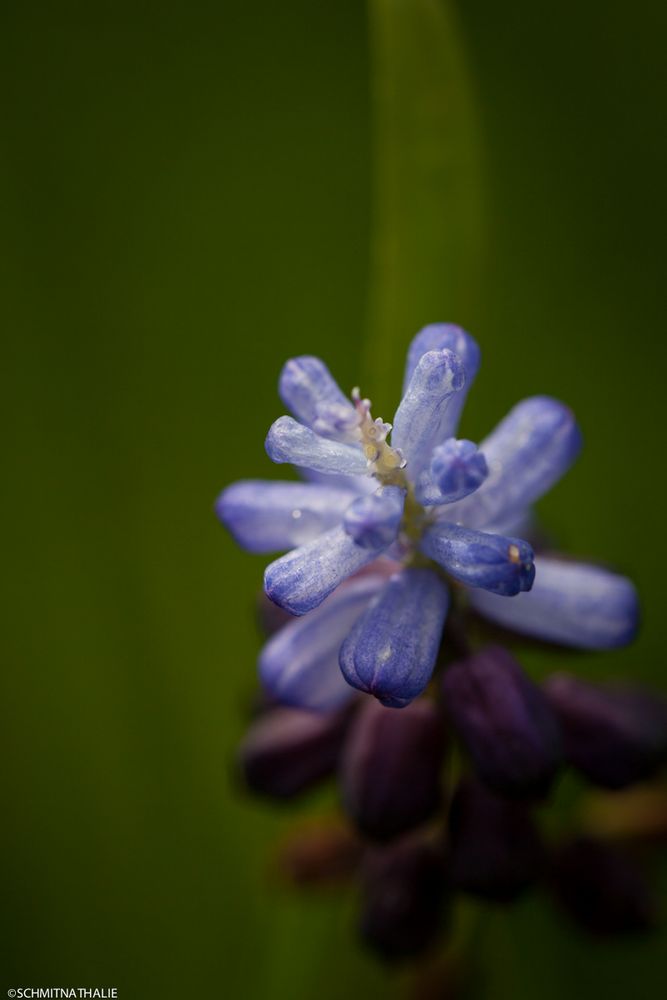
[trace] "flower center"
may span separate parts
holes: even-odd
[[[371,412],[371,400],[361,397],[359,388],[355,388],[352,392],[351,397],[357,413],[358,423],[355,429],[355,435],[361,444],[369,464],[369,474],[375,477],[382,486],[398,486],[406,491],[404,510],[400,530],[405,555],[414,560],[417,551],[416,547],[427,523],[433,517],[433,511],[423,507],[416,498],[414,486],[406,473],[406,461],[400,449],[391,447],[386,439],[392,428],[390,423],[384,422],[381,418],[373,419]]]
[[[352,398],[358,417],[358,433],[365,456],[369,464],[369,474],[374,475],[384,485],[398,485],[407,488],[408,484],[404,471],[406,462],[400,450],[392,448],[386,441],[392,425],[379,418],[373,419],[371,413],[371,403],[369,399],[361,398],[359,388],[352,390]]]

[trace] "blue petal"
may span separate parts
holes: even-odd
[[[603,649],[624,645],[636,635],[639,617],[639,605],[636,591],[629,579],[597,567],[540,556],[536,561],[535,585],[529,594],[521,594],[509,602],[481,592],[471,592],[471,600],[476,610],[500,625],[534,637],[578,648]]]
[[[345,530],[359,546],[373,549],[386,548],[394,542],[397,537],[403,514],[406,491],[397,486],[386,486],[377,490],[374,494],[356,499],[346,511],[343,522]]]
[[[518,515],[550,489],[572,464],[581,449],[581,435],[571,410],[562,403],[547,396],[527,398],[518,404],[478,448],[486,457],[490,476],[475,494],[461,502],[454,511],[448,510],[446,516],[474,527],[485,527]]]
[[[377,557],[381,550],[371,550],[357,545],[341,526],[337,526],[313,541],[288,553],[269,565],[265,571],[264,588],[267,595],[272,601],[295,615],[303,615],[315,608],[345,579]]]
[[[372,694],[388,707],[404,707],[425,689],[433,672],[449,602],[447,589],[436,573],[427,569],[406,569],[394,575],[356,624],[343,644],[340,654],[340,666],[348,683],[361,690]]]
[[[303,479],[310,483],[321,484],[336,488],[354,492],[355,496],[373,493],[377,488],[377,479],[368,475],[352,477],[338,474],[327,474],[304,468],[297,467],[297,470]]]
[[[411,477],[416,478],[417,472],[422,470],[429,460],[434,447],[451,435],[451,423],[448,418],[448,406],[451,399],[464,386],[465,374],[462,362],[449,350],[428,352],[422,356],[414,372],[407,390],[395,414],[391,441],[392,447],[400,449],[407,461]]]
[[[359,430],[361,419],[360,413],[348,402],[347,404],[335,403],[319,404],[317,408],[318,415],[313,424],[313,428],[317,433],[329,438],[341,440],[354,441],[359,440]]]
[[[318,357],[302,356],[287,361],[282,370],[279,381],[279,393],[283,401],[300,421],[311,428],[320,415],[320,408],[328,408],[332,406],[341,413],[348,413],[352,419],[356,413],[350,400],[343,393],[331,375],[327,367]]]
[[[259,661],[259,672],[263,684],[280,702],[298,707],[322,711],[337,708],[352,696],[353,690],[346,682],[340,671],[338,660],[339,649],[347,634],[370,600],[385,585],[386,577],[370,574],[344,584],[319,606],[304,617],[291,621],[268,641],[262,650]]]
[[[532,549],[527,543],[519,539],[470,530],[449,522],[441,521],[427,529],[421,540],[421,549],[432,559],[441,565],[451,576],[473,588],[482,588],[504,596],[512,596],[531,588],[535,574]]]
[[[465,385],[457,395],[450,400],[447,411],[447,418],[449,429],[445,436],[455,435],[466,398],[478,371],[481,357],[479,346],[473,338],[462,328],[452,324],[439,323],[426,326],[415,336],[408,351],[403,390],[406,392],[415,369],[421,357],[429,351],[448,349],[458,356],[463,364],[466,378]]]
[[[439,504],[450,504],[465,497],[477,490],[488,476],[488,470],[485,457],[470,440],[450,438],[434,449],[429,471],[423,473],[419,478],[416,491],[417,500],[424,506]]]
[[[323,485],[255,480],[244,480],[233,484],[223,491],[215,505],[217,515],[239,544],[251,552],[270,552],[290,549],[308,542],[341,521],[346,510],[358,496],[354,491],[328,487]]]
[[[347,444],[323,438],[307,427],[288,416],[283,416],[274,422],[270,429],[265,442],[266,452],[273,461],[280,464],[287,463],[327,474],[341,474],[352,476],[368,474],[367,462],[361,447]]]

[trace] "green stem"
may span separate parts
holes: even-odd
[[[463,324],[471,323],[482,239],[481,159],[476,116],[460,33],[451,4],[443,0],[369,0],[373,142],[373,222],[368,330],[364,363],[366,382],[380,411],[389,411],[400,387],[405,347],[416,331],[427,322],[454,320]]]

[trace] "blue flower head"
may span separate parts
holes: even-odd
[[[520,537],[533,505],[566,472],[580,451],[581,436],[571,411],[556,399],[538,396],[522,400],[480,445],[456,437],[460,414],[480,363],[479,345],[462,329],[449,324],[432,324],[416,335],[408,351],[403,395],[391,425],[371,415],[371,403],[356,389],[346,398],[321,360],[306,355],[285,363],[278,391],[293,416],[281,416],[269,430],[265,449],[274,462],[296,465],[306,482],[241,481],[227,488],[217,500],[217,514],[239,543],[253,552],[287,552],[267,567],[263,584],[269,598],[296,617],[268,641],[259,659],[262,682],[282,703],[324,711],[341,706],[356,689],[372,694],[388,707],[404,707],[425,689],[433,672],[452,595],[465,592],[474,609],[494,622],[538,638],[581,648],[610,648],[627,642],[635,632],[638,612],[636,593],[630,581],[606,570],[546,556],[535,557],[530,544]]]

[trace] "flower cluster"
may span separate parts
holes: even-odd
[[[270,429],[265,446],[273,461],[296,465],[305,482],[244,481],[228,486],[217,502],[217,514],[241,545],[254,552],[284,551],[265,572],[264,622],[269,636],[258,662],[266,702],[244,738],[238,759],[247,786],[259,794],[288,801],[336,775],[346,824],[322,828],[293,844],[289,864],[302,882],[355,870],[362,882],[362,936],[377,952],[390,959],[417,953],[433,940],[457,892],[507,903],[536,880],[551,886],[565,908],[593,931],[614,931],[644,928],[652,919],[650,893],[630,859],[606,843],[579,837],[560,844],[545,842],[534,817],[565,765],[594,787],[618,790],[646,780],[667,760],[667,705],[642,690],[588,684],[562,672],[537,685],[503,645],[479,645],[475,640],[482,619],[488,629],[581,649],[610,649],[631,640],[637,628],[638,600],[631,581],[605,569],[533,551],[531,507],[571,465],[580,450],[581,436],[569,408],[544,395],[522,400],[480,445],[455,437],[466,394],[478,372],[480,353],[475,341],[459,327],[436,323],[416,334],[408,353],[403,397],[391,425],[371,416],[371,404],[355,389],[347,400],[320,359],[305,356],[287,362],[280,377],[280,395],[295,417],[281,416]]]
[[[347,399],[321,360],[307,356],[287,361],[280,376],[279,393],[295,417],[281,416],[269,430],[265,447],[273,462],[294,464],[308,482],[241,481],[227,488],[217,501],[217,514],[239,543],[254,553],[290,550],[267,567],[264,583],[267,596],[297,618],[266,645],[258,663],[262,683],[280,702],[318,710],[335,708],[351,698],[353,688],[372,694],[387,706],[402,708],[424,691],[432,675],[451,602],[466,603],[486,618],[522,633],[572,647],[601,649],[622,645],[634,635],[639,612],[635,589],[627,579],[600,568],[542,554],[536,558],[530,544],[518,535],[529,525],[531,507],[575,461],[582,439],[570,409],[545,395],[522,400],[479,446],[455,436],[463,404],[479,368],[480,352],[475,340],[458,326],[434,323],[418,333],[408,350],[403,395],[391,425],[371,416],[371,403],[356,390]]]
[[[511,654],[502,647],[486,647],[446,666],[431,698],[422,695],[400,713],[366,697],[336,711],[314,712],[270,703],[252,722],[239,749],[239,763],[246,787],[258,795],[285,802],[300,798],[327,779],[335,778],[345,823],[332,816],[296,829],[281,850],[281,865],[296,884],[322,886],[358,877],[361,897],[360,933],[364,941],[387,961],[416,956],[433,944],[450,921],[456,900],[462,895],[493,904],[510,904],[532,886],[542,886],[580,926],[598,935],[644,931],[653,925],[657,911],[648,880],[631,849],[634,842],[649,837],[654,846],[667,838],[667,797],[659,790],[636,808],[622,798],[635,788],[646,797],[647,783],[667,760],[667,704],[641,688],[584,682],[567,673],[554,674],[541,686],[531,681]],[[539,819],[556,776],[567,766],[600,795],[613,792],[613,811],[603,824],[576,827],[565,836],[546,838]]]

